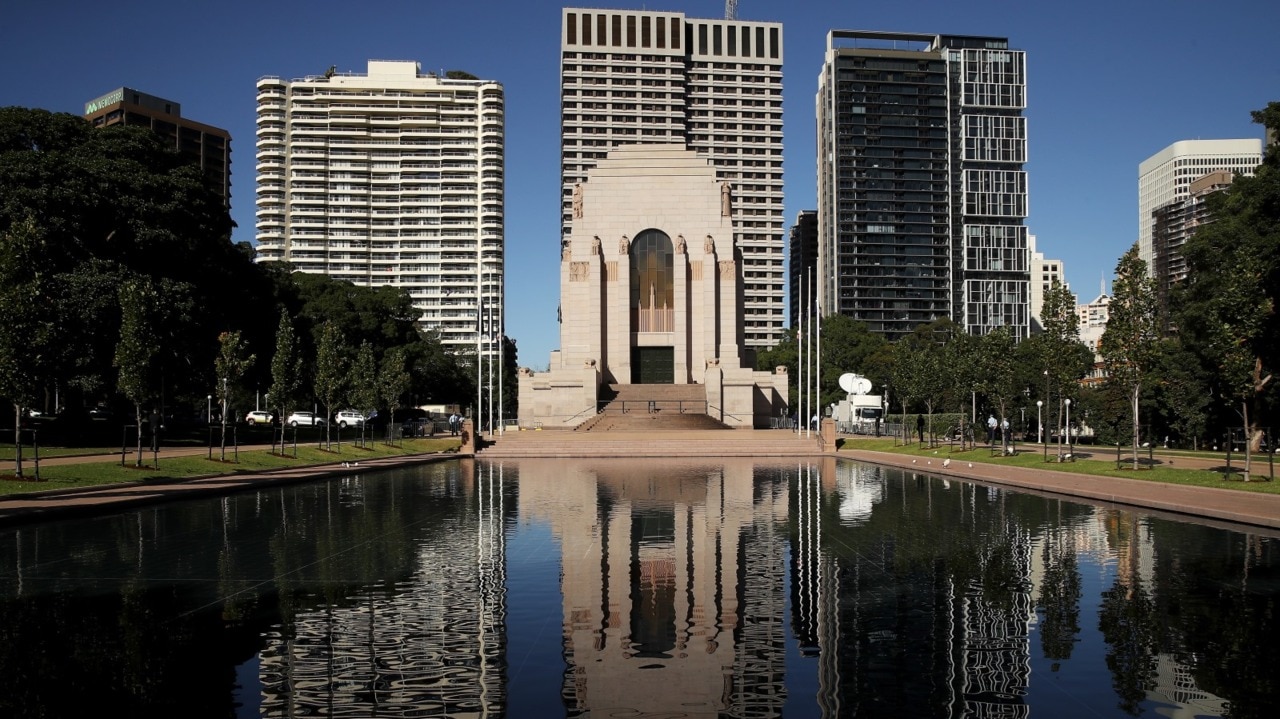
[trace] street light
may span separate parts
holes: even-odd
[[[212,422],[212,396],[210,393],[207,397],[207,419],[206,423],[211,426]]]
[[[1044,456],[1044,460],[1047,461],[1047,445],[1045,442],[1045,436],[1043,432],[1043,425],[1041,412],[1044,404],[1043,400],[1037,400],[1037,432],[1038,440],[1042,445],[1042,449]]]
[[[1037,406],[1037,441],[1043,444],[1044,440],[1042,417],[1043,400],[1039,400],[1036,402]]]

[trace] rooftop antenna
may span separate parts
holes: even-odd
[[[737,20],[737,8],[738,4],[737,0],[726,0],[725,5],[725,19],[730,20]]]

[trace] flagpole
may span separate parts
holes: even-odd
[[[489,420],[492,425],[494,414],[493,371],[494,358],[491,353],[488,363],[488,382]],[[486,306],[486,336],[485,338],[489,353],[492,352],[494,332],[492,302]],[[492,434],[494,428],[490,427],[490,433]]]
[[[809,396],[809,363],[808,354],[802,353],[804,371],[802,375],[804,383],[801,393],[801,419],[804,429],[802,435],[808,438],[810,422],[808,402]],[[810,283],[807,273],[801,278],[804,284],[803,305],[802,311],[804,315],[808,314]],[[807,334],[809,324],[804,322],[804,318],[802,314],[802,332],[805,338],[804,348],[810,353],[812,352],[811,343]]]
[[[824,409],[821,403],[821,355],[822,351],[821,338],[821,326],[822,314],[820,297],[815,288],[814,293],[815,306],[816,350],[814,369],[814,400],[819,418],[820,427]]]
[[[797,419],[796,430],[799,435],[803,435],[803,428],[807,421],[804,412],[804,395],[805,391],[804,380],[805,367],[804,356],[804,297],[805,277],[801,274],[800,281],[800,308],[797,315],[798,322],[797,333],[797,366],[798,370],[796,404],[797,409],[796,414]]]
[[[505,431],[505,417],[503,396],[505,363],[505,280],[503,280],[500,295],[498,325],[499,332],[498,337],[498,386],[499,390],[498,413],[498,433],[502,435]]]
[[[483,411],[483,351],[482,347],[483,333],[482,319],[483,315],[483,297],[478,285],[476,329],[476,371],[477,401],[474,419],[475,423],[474,432],[479,436]]]

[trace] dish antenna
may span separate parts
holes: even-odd
[[[853,373],[846,373],[841,375],[838,381],[840,386],[846,393],[856,395],[864,395],[869,394],[872,388],[872,383],[866,377]]]

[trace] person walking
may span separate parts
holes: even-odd
[[[452,436],[456,436],[458,433],[458,416],[456,412],[451,414],[448,420],[451,433]]]
[[[988,443],[993,446],[994,446],[998,423],[993,414],[989,414],[989,417],[987,421],[988,435]]]

